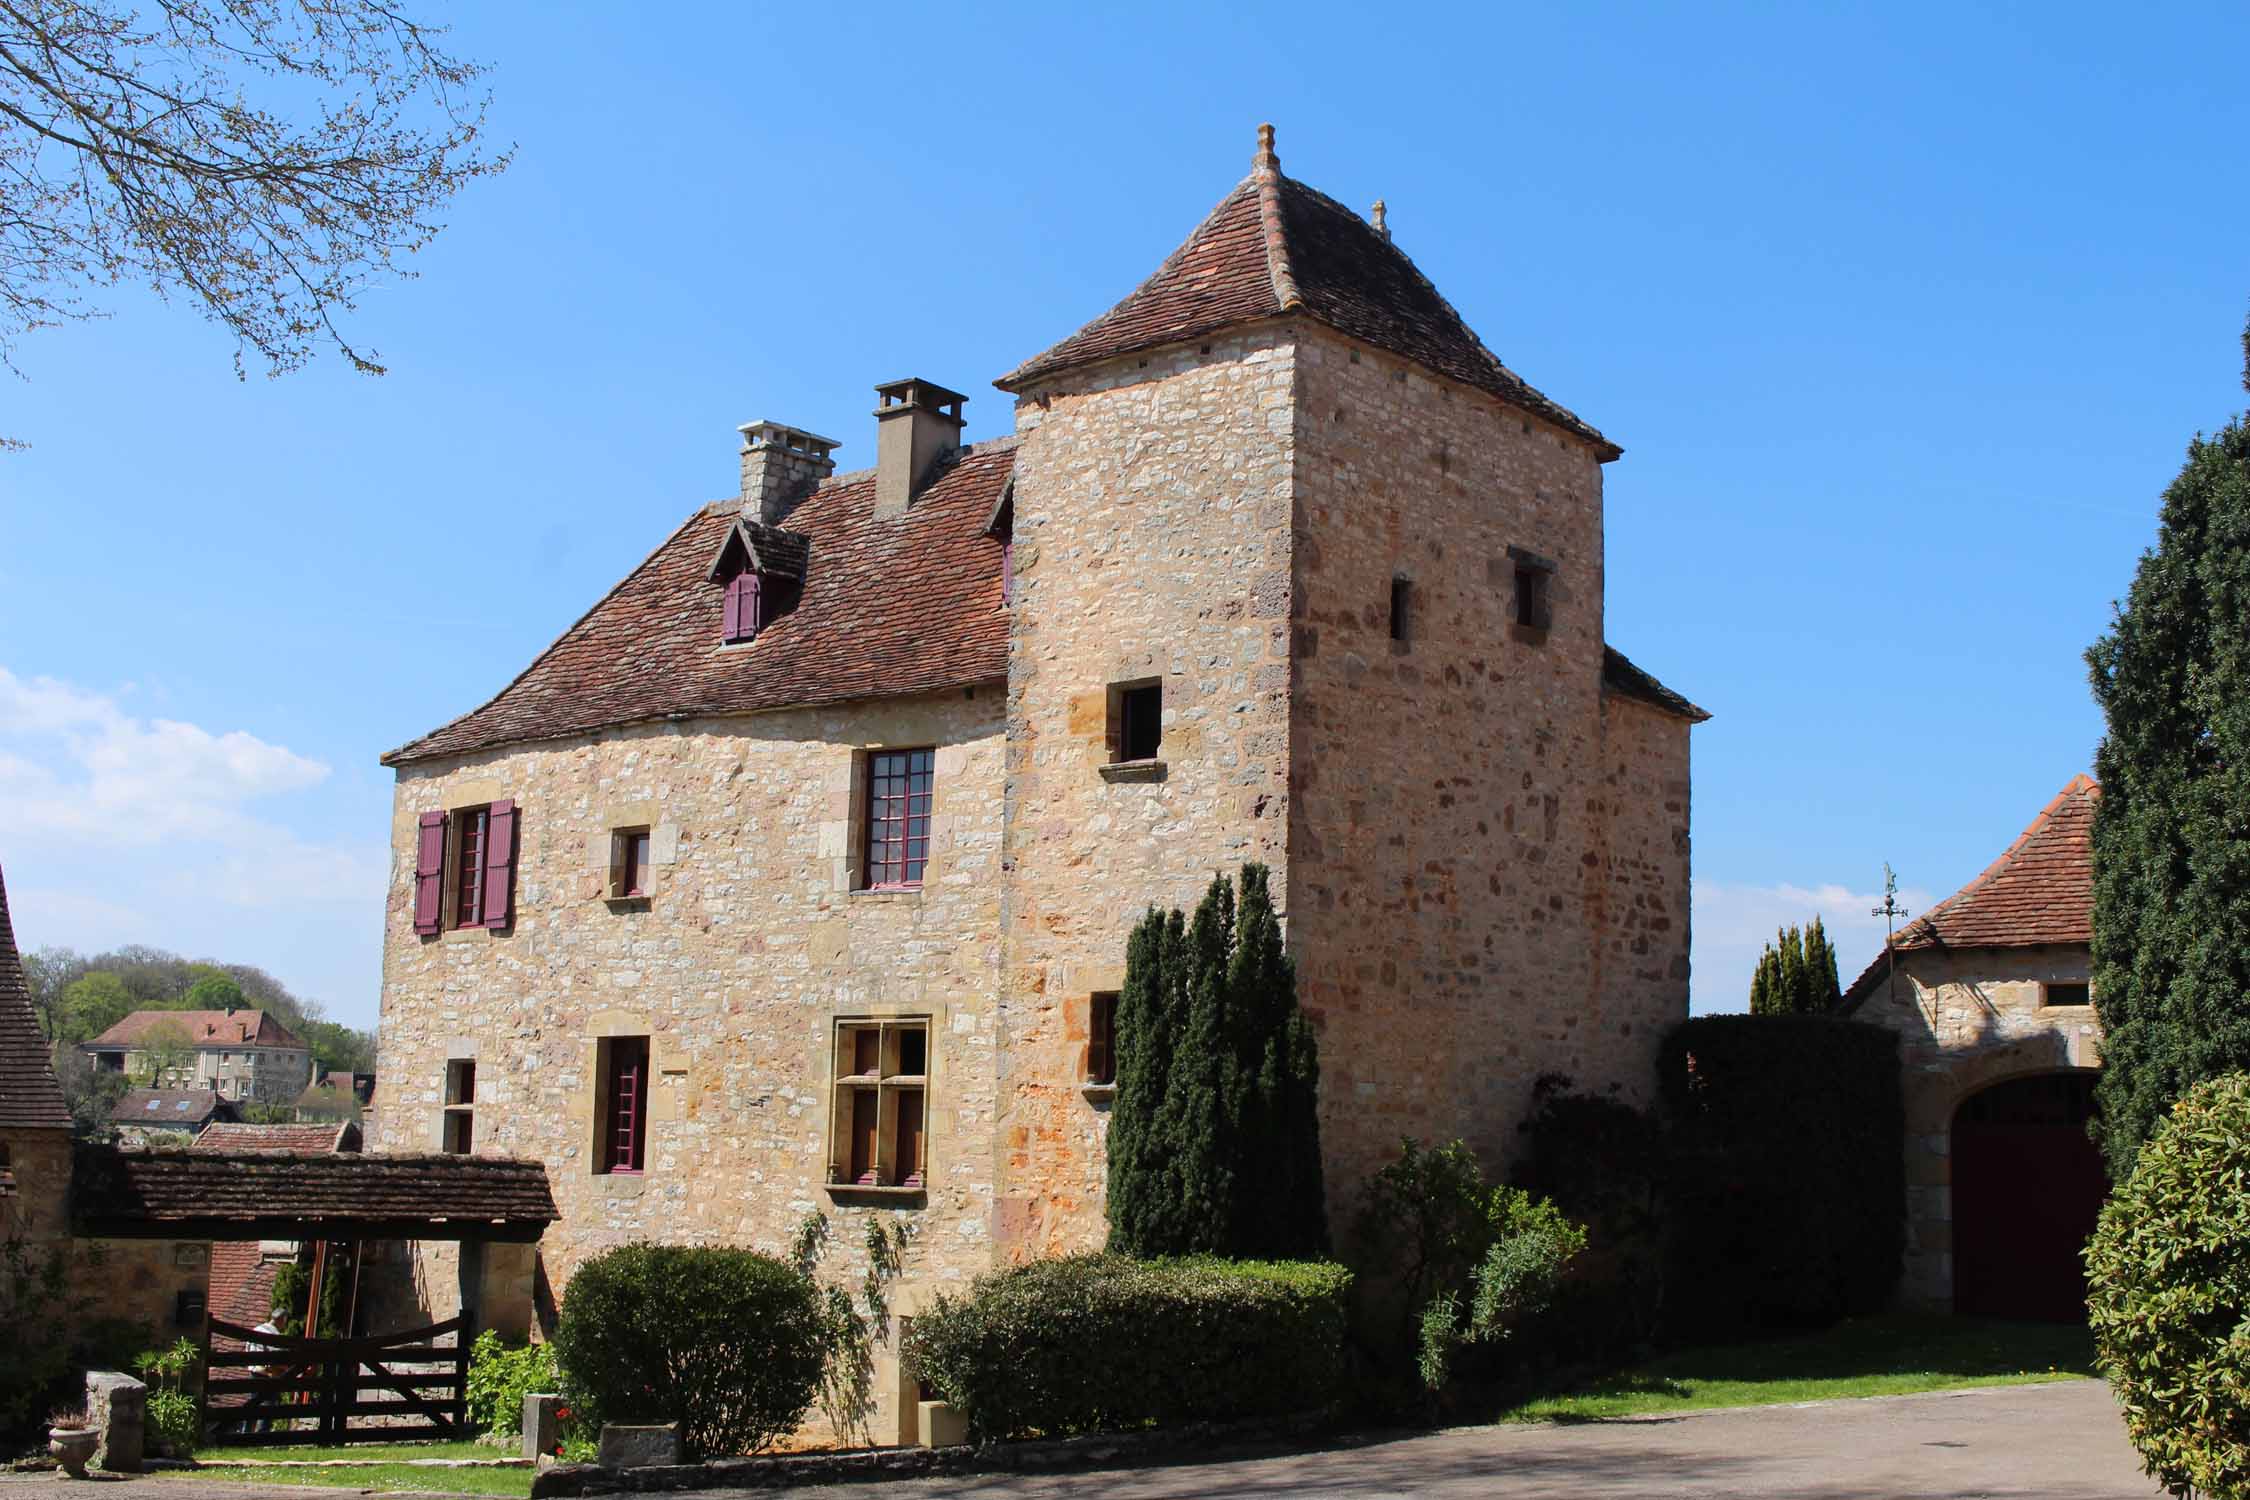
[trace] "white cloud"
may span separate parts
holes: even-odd
[[[225,839],[248,801],[315,786],[328,776],[330,767],[239,730],[216,735],[189,722],[132,717],[115,700],[51,678],[22,679],[0,666],[0,826],[141,846],[180,836]]]
[[[1883,947],[1885,919],[1872,913],[1884,899],[1880,890],[1856,891],[1837,883],[1802,886],[1786,882],[1765,886],[1698,880],[1693,883],[1693,970],[1691,1008],[1697,1013],[1746,1009],[1749,983],[1761,951],[1782,927],[1804,924],[1817,916],[1838,952],[1840,979],[1846,987]],[[1899,905],[1917,914],[1932,903],[1928,893],[1917,888],[1899,892]]]
[[[328,765],[240,729],[216,732],[183,720],[135,715],[121,699],[49,677],[22,678],[0,666],[0,840],[21,942],[96,950],[137,942],[268,967],[305,996],[330,1001],[339,1019],[371,1024],[377,967],[375,950],[388,863],[382,825],[372,822],[365,840],[337,842],[308,837],[290,824],[334,809],[303,799],[331,777]]]

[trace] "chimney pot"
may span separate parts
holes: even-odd
[[[841,443],[782,423],[758,421],[740,425],[741,506],[744,517],[775,526],[819,484],[834,472],[833,452]]]
[[[959,448],[966,396],[916,377],[877,385],[878,451],[875,513],[880,519],[903,515],[928,482],[941,460]]]

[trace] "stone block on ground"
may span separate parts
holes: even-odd
[[[965,1445],[969,1440],[965,1414],[944,1401],[921,1401],[919,1405],[919,1433],[922,1447],[935,1448]]]
[[[679,1465],[679,1431],[677,1423],[658,1425],[604,1425],[600,1436],[597,1462],[604,1470]]]
[[[112,1472],[140,1472],[146,1451],[146,1384],[130,1376],[114,1371],[88,1371],[86,1378],[87,1414],[102,1437],[93,1461],[95,1467]]]
[[[528,1393],[524,1396],[522,1415],[522,1456],[535,1460],[553,1454],[561,1438],[560,1420],[561,1398],[559,1394],[541,1393]]]

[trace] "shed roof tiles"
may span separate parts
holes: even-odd
[[[278,1151],[301,1156],[325,1155],[360,1149],[360,1129],[354,1122],[289,1123],[263,1124],[234,1121],[214,1121],[197,1136],[190,1149],[201,1152],[228,1151]]]
[[[0,1127],[69,1129],[73,1121],[52,1066],[48,1043],[38,1024],[14,938],[5,889],[4,877],[0,877]]]
[[[84,1232],[93,1235],[224,1239],[269,1237],[400,1238],[533,1238],[558,1216],[543,1165],[537,1161],[482,1156],[357,1154],[295,1155],[285,1151],[218,1151],[81,1147],[75,1164],[73,1208]]]

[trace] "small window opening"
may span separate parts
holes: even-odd
[[[651,883],[650,848],[650,829],[641,827],[614,830],[612,834],[608,894],[613,899],[643,898],[649,895]]]
[[[476,1064],[475,1059],[452,1059],[446,1065],[445,1097],[441,1150],[448,1154],[471,1154],[473,1147],[473,1117],[475,1100]]]
[[[1086,1064],[1086,1082],[1091,1085],[1110,1086],[1115,1084],[1115,1016],[1118,997],[1115,993],[1095,993],[1090,997],[1089,1030]]]
[[[1528,629],[1542,631],[1551,628],[1552,618],[1550,588],[1553,571],[1550,567],[1518,559],[1515,568],[1515,624]]]
[[[1405,642],[1411,640],[1411,603],[1413,586],[1411,580],[1401,576],[1392,579],[1390,593],[1389,635],[1393,641]]]
[[[599,1174],[637,1174],[644,1170],[648,1115],[649,1045],[648,1037],[614,1037],[598,1043],[601,1089],[594,1169]]]
[[[1162,690],[1160,682],[1118,686],[1111,690],[1111,715],[1112,759],[1118,762],[1154,760],[1160,753],[1162,730]]]
[[[761,575],[745,567],[730,576],[726,581],[723,611],[723,642],[733,644],[752,640],[766,624],[769,607],[767,584]]]
[[[452,816],[454,863],[453,877],[454,925],[458,927],[482,926],[484,916],[483,903],[490,807],[475,807],[455,811]]]
[[[2086,1006],[2090,1004],[2090,984],[2082,982],[2050,983],[2043,987],[2042,1003],[2047,1006]]]

